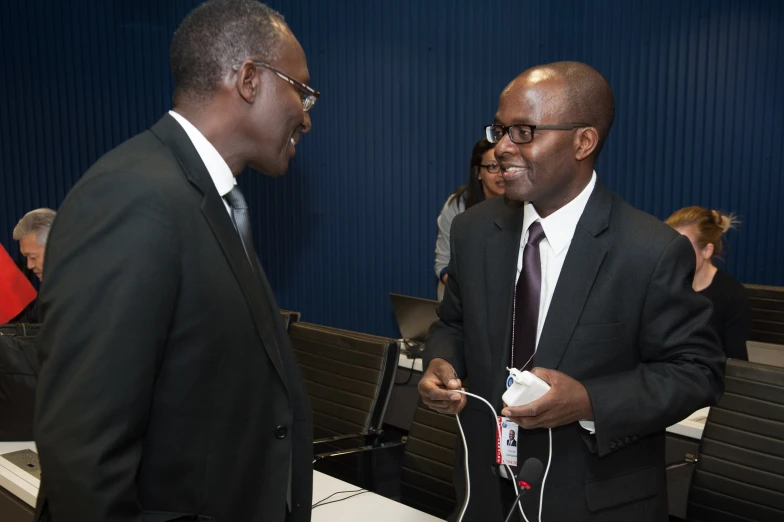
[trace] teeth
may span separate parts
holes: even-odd
[[[296,145],[294,138],[292,138],[294,137],[290,138],[290,141],[292,145]]]

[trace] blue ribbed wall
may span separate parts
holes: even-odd
[[[465,180],[470,149],[486,123],[491,122],[499,92],[517,73],[536,63],[573,58],[593,65],[608,77],[617,96],[617,120],[598,169],[605,183],[639,207],[663,218],[681,206],[696,204],[737,212],[744,224],[731,235],[726,268],[744,282],[784,285],[784,183],[780,180],[784,162],[784,12],[781,1],[634,1],[624,0],[562,1],[403,0],[394,2],[308,0],[270,3],[284,14],[308,54],[312,83],[323,94],[312,114],[314,130],[303,139],[288,174],[278,181],[248,172],[240,180],[255,211],[258,249],[282,306],[302,311],[308,321],[394,336],[396,332],[387,296],[390,291],[434,297],[436,281],[432,269],[436,217],[447,195]],[[170,106],[171,80],[168,71],[168,44],[177,25],[196,0],[50,1],[0,2],[0,29],[4,64],[0,90],[0,242],[16,254],[10,231],[20,216],[33,207],[59,205],[69,188],[103,152],[151,124]]]

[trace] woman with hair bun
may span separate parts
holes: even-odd
[[[737,221],[734,215],[724,215],[716,211],[696,206],[691,206],[676,211],[665,222],[680,233],[688,237],[696,253],[696,268],[692,287],[699,293],[712,301],[714,309],[713,324],[721,340],[727,357],[748,360],[746,343],[750,329],[750,308],[749,301],[745,288],[729,274],[713,264],[712,259],[721,255],[723,248],[722,237],[725,232],[736,225]]]

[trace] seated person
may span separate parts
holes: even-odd
[[[20,252],[26,259],[28,268],[42,281],[44,264],[45,248],[50,230],[56,215],[56,211],[46,208],[39,208],[28,213],[19,221],[13,232],[13,239],[19,241]],[[33,301],[13,322],[36,323],[41,322],[37,306],[37,301]]]
[[[438,289],[438,300],[442,299],[447,276],[446,272],[450,257],[450,230],[453,219],[459,214],[478,203],[504,194],[504,183],[499,166],[494,155],[494,145],[483,138],[475,144],[472,153],[468,183],[458,188],[447,200],[437,220],[438,232],[435,253],[435,272],[439,280]]]
[[[714,308],[713,325],[720,337],[727,357],[744,360],[748,360],[746,342],[749,336],[751,319],[749,299],[744,286],[726,272],[713,264],[712,259],[722,253],[722,235],[737,223],[733,215],[723,215],[716,211],[696,206],[691,206],[676,211],[665,222],[680,233],[688,237],[696,253],[696,268],[693,283],[694,290],[710,299]]]

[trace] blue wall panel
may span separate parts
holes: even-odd
[[[499,91],[517,74],[533,64],[572,58],[592,64],[609,79],[616,95],[618,117],[597,169],[604,182],[638,207],[662,218],[681,206],[696,204],[738,213],[743,225],[729,235],[726,268],[743,282],[784,285],[784,223],[782,170],[784,166],[784,9],[780,0],[597,1],[445,0],[382,2],[303,0],[292,2],[275,1],[270,4],[283,13],[308,54],[312,83],[323,94],[312,113],[313,132],[305,136],[286,176],[275,180],[247,171],[239,179],[254,210],[256,242],[281,306],[302,311],[308,321],[394,336],[396,332],[387,296],[390,291],[434,297],[435,279],[432,269],[436,216],[449,193],[465,181],[471,148],[493,116]],[[173,31],[196,0],[0,1],[0,29],[5,67],[0,85],[0,241],[16,256],[11,230],[21,215],[38,206],[57,207],[76,180],[104,152],[155,122],[169,107],[172,84],[168,69],[168,48]]]

